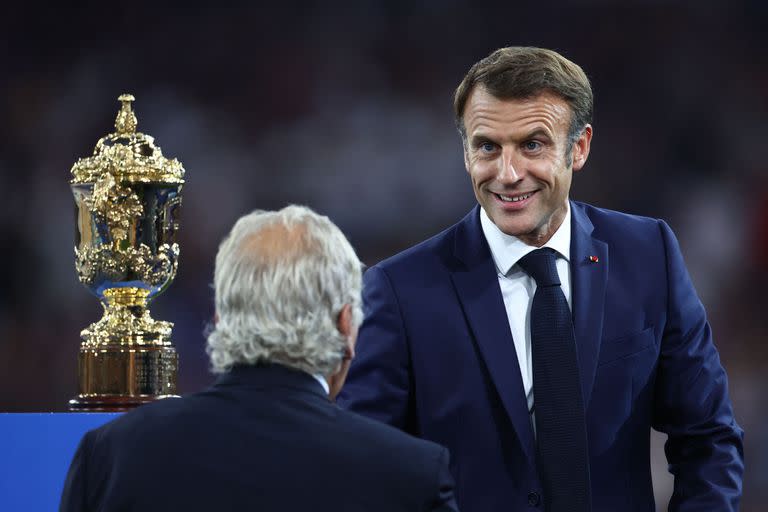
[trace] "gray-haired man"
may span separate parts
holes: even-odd
[[[305,511],[311,510],[390,511],[455,510],[447,451],[437,445],[416,439],[387,426],[337,408],[331,401],[342,386],[352,356],[361,316],[361,272],[358,257],[339,229],[329,220],[303,207],[291,206],[277,212],[257,211],[240,219],[222,243],[216,259],[215,280],[217,322],[207,341],[213,371],[222,375],[210,389],[178,399],[166,399],[139,408],[85,435],[73,460],[62,497],[61,510],[141,510],[256,510]]]

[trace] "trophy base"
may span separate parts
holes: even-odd
[[[134,396],[136,397],[116,396],[91,396],[79,395],[69,401],[69,412],[122,412],[130,410],[141,405],[161,399],[170,398],[179,398],[179,395]]]
[[[74,411],[98,412],[103,411],[124,411],[155,400],[170,397],[176,397],[176,385],[178,356],[174,348],[169,346],[104,346],[96,348],[81,348],[79,355],[79,394],[69,402],[69,410]]]

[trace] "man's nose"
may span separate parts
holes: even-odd
[[[509,183],[515,183],[523,179],[524,173],[524,166],[519,157],[519,155],[516,155],[514,150],[505,148],[502,152],[501,165],[497,179],[502,182]]]

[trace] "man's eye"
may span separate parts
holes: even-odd
[[[494,151],[495,147],[494,143],[488,142],[483,142],[479,147],[481,151],[486,152],[490,152]]]
[[[525,144],[525,149],[529,151],[535,151],[539,149],[540,149],[541,145],[538,141],[527,141]]]

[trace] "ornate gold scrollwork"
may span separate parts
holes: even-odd
[[[154,320],[146,307],[150,290],[128,287],[107,289],[104,294],[105,300],[103,317],[97,322],[84,329],[81,333],[87,347],[95,347],[109,345],[124,345],[128,346],[139,345],[170,345],[170,337],[172,329],[172,323]]]
[[[134,191],[130,188],[119,184],[111,173],[104,173],[94,185],[92,197],[86,198],[85,202],[92,214],[107,225],[113,241],[118,242],[128,239],[128,232],[132,223],[143,214],[142,203]],[[120,248],[120,243],[114,245]]]
[[[179,247],[177,243],[160,245],[155,255],[146,244],[140,244],[138,248],[130,247],[115,252],[111,246],[101,245],[95,247],[87,246],[79,250],[75,247],[76,268],[80,281],[86,285],[94,284],[96,277],[100,275],[105,279],[115,282],[123,280],[124,276],[133,274],[135,278],[152,287],[161,287],[167,282],[174,279],[177,272],[178,263]]]
[[[115,132],[99,139],[91,157],[78,159],[71,169],[73,184],[84,183],[95,183],[106,173],[111,174],[118,183],[154,183],[183,184],[185,172],[180,162],[176,159],[169,160],[163,156],[161,148],[155,144],[153,137],[136,131],[137,121],[135,114],[131,108],[131,102],[135,100],[132,95],[126,94],[118,98],[123,103],[115,121]]]

